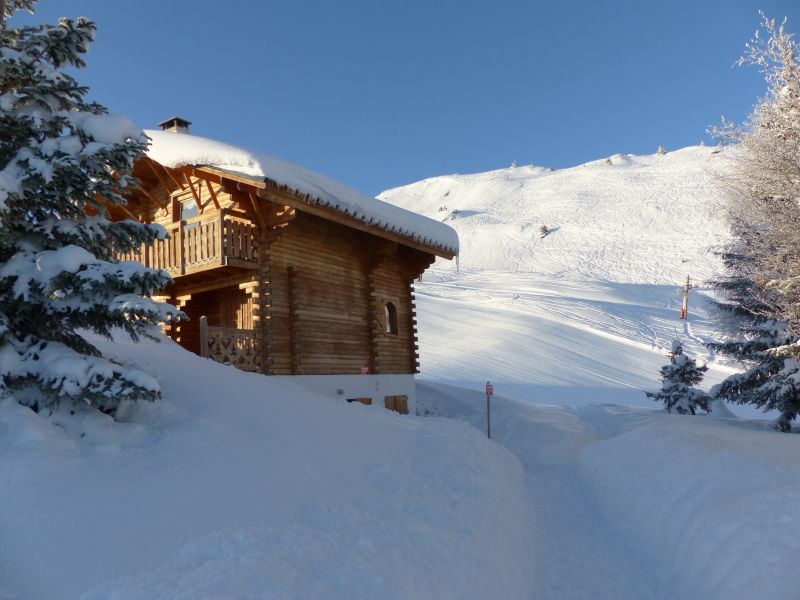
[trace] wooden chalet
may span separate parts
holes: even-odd
[[[164,131],[147,131],[153,140],[148,156],[135,163],[134,173],[142,187],[130,195],[128,207],[114,208],[113,218],[129,218],[165,226],[168,238],[138,252],[118,257],[168,271],[175,281],[162,291],[163,299],[177,306],[190,318],[168,327],[167,334],[187,350],[242,369],[270,375],[326,376],[331,395],[353,396],[365,402],[375,399],[364,390],[380,389],[380,382],[363,385],[365,376],[412,375],[419,370],[413,283],[437,257],[452,259],[458,250],[457,235],[448,226],[357,193],[301,167],[188,134],[189,122],[175,117],[161,124]],[[406,393],[391,394],[385,383],[383,397],[387,407],[404,411]],[[354,385],[345,385],[331,376],[359,376]]]

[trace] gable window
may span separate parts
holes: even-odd
[[[192,197],[188,199],[184,200],[180,203],[180,220],[186,220],[196,216],[199,214],[199,211],[196,203]]]
[[[385,334],[398,335],[398,325],[397,310],[395,304],[392,302],[385,302]]]
[[[184,221],[198,215],[199,214],[199,210],[193,198],[183,199],[173,197],[172,206],[172,216],[173,222]]]

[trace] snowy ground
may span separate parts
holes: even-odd
[[[0,405],[0,598],[26,600],[137,600],[303,598],[408,598],[525,597],[530,586],[529,557],[531,536],[529,506],[519,459],[501,447],[487,442],[473,427],[448,419],[407,418],[379,408],[334,401],[196,357],[170,343],[105,345],[109,352],[140,365],[158,378],[165,394],[161,403],[136,405],[123,425],[99,416],[61,415],[46,422],[27,409],[8,402]]]
[[[460,270],[442,262],[416,286],[423,374],[417,390],[427,411],[485,427],[484,381],[494,382],[493,438],[517,455],[524,465],[534,520],[533,599],[650,598],[796,598],[800,580],[790,558],[796,554],[799,519],[790,508],[798,493],[800,437],[775,433],[765,416],[748,408],[715,405],[711,416],[694,418],[662,414],[643,392],[659,387],[658,370],[674,337],[681,337],[688,352],[711,367],[704,384],[714,384],[737,368],[703,345],[720,334],[706,282],[722,270],[715,253],[727,237],[717,176],[726,168],[724,156],[707,148],[689,148],[663,156],[619,156],[560,171],[529,167],[436,178],[385,192],[382,198],[447,221],[458,230],[461,240]],[[699,287],[692,290],[688,320],[679,320],[679,286],[688,274]],[[544,238],[538,231],[543,223],[551,230]]]
[[[422,372],[417,392],[428,417],[399,416],[380,409],[333,401],[193,357],[171,345],[109,344],[108,351],[153,373],[165,389],[162,403],[133,407],[122,425],[97,416],[61,415],[46,421],[13,404],[0,404],[0,598],[108,600],[254,598],[370,598],[703,599],[796,598],[800,577],[792,561],[798,552],[796,502],[800,494],[800,436],[775,433],[761,414],[736,408],[737,418],[719,405],[711,416],[685,417],[660,413],[642,391],[658,387],[657,371],[674,336],[682,337],[690,353],[710,363],[709,384],[736,368],[705,350],[716,329],[704,286],[692,291],[689,320],[678,320],[678,287],[688,272],[697,283],[710,279],[721,266],[711,251],[726,239],[716,178],[725,158],[707,148],[691,148],[661,156],[620,156],[561,171],[529,167],[439,178],[386,192],[382,198],[453,224],[461,238],[460,272],[451,263],[440,263],[416,286]],[[493,441],[485,439],[483,382],[494,382]],[[543,239],[538,232],[543,223],[552,231]]]
[[[580,407],[547,406],[496,395],[493,400],[492,439],[516,453],[523,461],[533,514],[533,599],[726,599],[796,599],[800,578],[794,563],[800,544],[796,534],[799,521],[793,504],[800,498],[800,438],[771,430],[763,423],[705,417],[689,418],[614,404],[586,404]],[[431,414],[446,415],[485,429],[485,400],[481,393],[437,383],[421,383],[418,387],[421,402]]]

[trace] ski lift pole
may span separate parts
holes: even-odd
[[[487,433],[487,438],[491,440],[491,430],[490,399],[493,394],[493,386],[488,380],[485,387],[486,401],[486,411]]]

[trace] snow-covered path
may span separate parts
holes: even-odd
[[[534,598],[541,600],[568,598],[574,600],[602,598],[641,600],[674,598],[675,594],[664,582],[658,580],[655,559],[647,553],[630,548],[600,514],[591,492],[580,475],[577,459],[582,449],[597,438],[598,432],[586,422],[570,418],[568,413],[559,408],[538,406],[532,411],[522,403],[502,397],[496,397],[493,412],[493,439],[515,453],[524,465],[533,518],[534,555],[529,558],[534,574]],[[418,394],[430,413],[465,419],[477,428],[485,427],[482,397],[479,392],[432,383],[418,383]]]
[[[494,396],[492,412],[492,439],[517,455],[523,464],[533,523],[533,553],[526,557],[534,576],[532,597],[538,600],[611,598],[618,599],[750,599],[759,598],[794,599],[800,582],[793,561],[800,548],[794,502],[800,500],[800,437],[776,433],[768,423],[721,417],[687,417],[620,405],[547,406],[501,396]],[[480,389],[467,389],[429,381],[417,383],[418,398],[427,415],[463,420],[485,431],[485,400]]]
[[[534,509],[535,548],[534,572],[535,598],[542,600],[568,598],[577,600],[603,598],[642,600],[675,598],[674,594],[658,581],[653,557],[628,547],[615,531],[598,514],[597,508],[585,484],[580,481],[577,465],[566,465],[546,467],[540,465],[526,469],[528,488]]]

